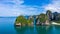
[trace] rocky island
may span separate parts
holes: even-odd
[[[52,21],[60,23],[60,19],[59,16],[60,18],[60,13],[55,12],[53,13],[49,10],[47,10],[45,14],[43,13],[39,14],[39,15],[27,16],[21,16],[21,15],[16,18],[15,25],[18,26],[25,26],[30,25],[28,26],[35,25],[51,25]]]
[[[20,26],[31,25],[33,25],[33,17],[32,16],[28,17],[27,15],[28,18],[25,17],[27,16],[19,16],[16,18],[15,25]]]

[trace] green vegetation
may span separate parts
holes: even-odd
[[[16,20],[17,23],[20,23],[18,22],[23,23],[21,22],[25,23],[26,21],[26,19],[22,16],[18,16]]]
[[[23,16],[18,16],[15,22],[16,23],[14,24],[19,23],[22,25],[29,25],[33,22],[32,21],[31,19],[27,19]]]
[[[53,22],[60,23],[60,20],[56,21]]]
[[[39,17],[39,19],[41,23],[45,23],[46,20],[48,20],[48,16],[47,18],[46,14],[40,14]]]

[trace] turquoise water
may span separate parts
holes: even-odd
[[[37,25],[32,26],[28,26],[18,27],[14,26],[14,23],[16,18],[10,18],[4,17],[6,18],[0,18],[0,34],[60,34],[60,26],[35,26]]]

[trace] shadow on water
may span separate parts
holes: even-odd
[[[51,26],[23,26],[19,27],[15,26],[15,31],[16,29],[17,34],[50,34],[55,33],[53,31],[53,27]]]
[[[17,34],[29,34],[27,33],[31,34],[30,31],[30,29],[32,33],[33,27],[27,26],[20,26],[22,27],[15,26],[15,31],[16,29]]]
[[[50,28],[51,30],[50,26],[38,26],[36,27],[38,34],[48,34],[49,30]]]

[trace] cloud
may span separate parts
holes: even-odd
[[[60,14],[60,0],[52,0],[52,3],[47,4],[49,5],[44,6],[44,9],[47,10],[51,10],[53,12],[59,12]]]
[[[26,15],[36,15],[42,13],[46,13],[47,10],[51,10],[53,12],[57,12],[55,11],[60,12],[60,0],[51,0],[53,1],[49,3],[45,5],[45,4],[41,6],[33,5],[34,6],[29,5],[25,5],[24,2],[26,1],[22,0],[0,0],[0,16],[13,16]],[[43,2],[43,1],[42,0],[42,2]]]
[[[35,15],[38,10],[38,8],[35,8],[38,6],[29,6],[23,5],[24,1],[25,0],[4,0],[0,1],[0,16],[13,16],[26,15]]]

